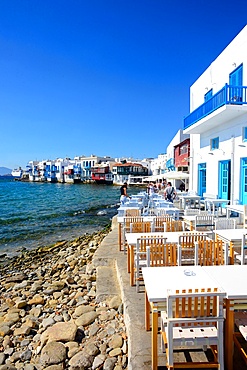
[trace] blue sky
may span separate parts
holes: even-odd
[[[155,157],[166,152],[166,147],[179,129],[183,127],[183,119],[189,112],[189,89],[192,84],[241,30],[247,23],[247,0],[241,0],[237,2],[210,0],[100,0],[0,0],[0,166],[14,168],[20,165],[24,167],[29,160],[53,159],[60,157],[95,154],[115,157],[130,156],[137,158]]]

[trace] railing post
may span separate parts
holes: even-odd
[[[229,103],[228,95],[229,87],[227,83],[225,85],[225,104]]]

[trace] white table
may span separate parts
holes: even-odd
[[[175,207],[156,207],[158,208],[154,208],[153,211],[157,216],[163,216],[161,215],[167,214],[173,216],[175,220],[179,220],[179,217],[180,209],[179,209]]]
[[[216,210],[215,209],[217,205],[220,209],[220,213],[222,216],[222,205],[229,203],[229,200],[221,199],[216,199],[206,198],[205,201],[205,209],[209,209],[211,212],[211,205],[212,207],[212,214],[214,215],[216,214]]]
[[[234,345],[233,341],[234,325],[234,300],[240,300],[246,303],[246,309],[247,307],[247,285],[245,281],[247,277],[247,265],[222,265],[220,266],[206,266],[201,268],[212,278],[217,282],[219,286],[223,288],[227,295],[226,298],[226,322],[225,329],[226,327],[225,337],[225,363],[228,370],[233,370],[233,357]]]
[[[220,239],[224,241],[225,243],[229,243],[230,251],[230,264],[233,265],[234,263],[234,248],[235,250],[237,246],[241,248],[241,256],[244,252],[242,249],[242,245],[243,235],[247,234],[247,229],[224,229],[220,230],[214,230],[215,236],[216,239]]]
[[[164,309],[167,298],[167,289],[177,290],[195,288],[219,288],[218,282],[213,278],[211,278],[207,272],[200,266],[191,266],[190,269],[194,274],[189,276],[184,273],[185,270],[189,270],[184,266],[178,266],[176,267],[146,267],[142,269],[145,287],[146,300],[145,313],[146,330],[150,327],[149,321],[150,309],[151,307],[152,317],[152,370],[157,370],[158,349],[157,348],[158,326],[158,312]]]
[[[226,208],[226,217],[229,218],[230,216],[231,211],[238,213],[242,215],[244,214],[244,206],[242,205],[227,205]]]
[[[198,195],[190,195],[186,194],[188,195],[179,195],[180,208],[185,209],[186,207],[186,203],[189,203],[190,207],[192,202],[193,201],[198,202],[198,204],[199,210],[201,205],[200,203],[201,197]]]

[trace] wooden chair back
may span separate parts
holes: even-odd
[[[247,205],[246,204],[242,207],[244,207],[243,222],[243,227],[246,228],[247,228]]]
[[[208,230],[209,228],[211,231],[213,227],[214,229],[214,216],[210,215],[196,215],[195,218],[195,230]]]
[[[131,216],[127,217],[124,217],[123,226],[124,224],[124,231],[126,232],[130,232],[130,225],[136,222],[142,222],[144,218],[143,216]]]
[[[141,253],[142,252],[146,253],[147,249],[147,246],[152,247],[150,246],[159,245],[164,245],[166,242],[167,238],[166,238],[162,236],[151,237],[149,236],[142,236],[141,238],[137,239],[137,252]]]
[[[171,216],[167,214],[166,215],[160,216],[156,216],[153,221],[153,226],[154,230],[152,231],[159,232],[163,232],[165,231],[164,226],[165,228],[164,223],[169,222],[172,220],[172,216]]]
[[[197,264],[197,257],[195,245],[196,242],[207,239],[207,235],[205,233],[195,232],[189,232],[183,234],[179,236],[179,240],[178,242],[180,250],[179,251],[179,259],[181,264]]]
[[[242,303],[240,308],[237,304],[237,311],[234,312],[234,319],[236,330],[234,333],[233,339],[237,349],[245,362],[245,363],[247,367],[247,351],[246,347],[247,337],[247,310],[246,312],[247,306],[247,302],[244,302],[245,304]],[[235,309],[235,304],[234,306],[234,311]]]
[[[152,230],[152,222],[150,221],[142,221],[140,222],[134,222],[130,224],[130,232],[133,233],[151,232]]]
[[[215,221],[215,228],[216,230],[225,229],[235,229],[236,227],[236,220],[235,220],[231,218],[220,218],[216,220]]]
[[[141,210],[139,209],[126,209],[124,215],[124,216],[128,217],[133,216],[141,216]]]
[[[199,209],[191,208],[187,209],[185,209],[184,212],[184,216],[190,216],[199,215],[200,211]]]
[[[228,264],[228,246],[224,244],[225,243],[221,240],[201,240],[195,243],[197,252],[196,260],[198,265],[204,266],[221,265]]]
[[[224,346],[223,325],[224,321],[223,300],[225,296],[225,292],[218,288],[207,288],[203,289],[192,289],[172,292],[168,290],[167,307],[166,317],[162,316],[161,325],[162,337],[167,357],[167,368],[180,367],[189,369],[201,367],[224,369]],[[174,346],[179,347],[183,350],[194,345],[207,346],[211,346],[214,353],[214,360],[209,364],[208,360],[200,363],[191,361],[181,362],[174,364],[173,351]]]
[[[154,244],[150,246],[147,247],[147,266],[150,267],[174,266],[176,266],[178,262],[178,247],[177,243],[166,243],[164,244]]]
[[[179,220],[169,219],[171,220],[166,221],[166,225],[165,223],[166,228],[165,231],[170,232],[176,232],[183,231],[185,230],[184,223],[183,221]]]

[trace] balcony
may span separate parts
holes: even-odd
[[[225,86],[208,100],[188,115],[184,120],[184,127],[185,133],[189,133],[192,134],[197,133],[201,133],[241,115],[247,113],[247,86],[231,86],[227,84]]]

